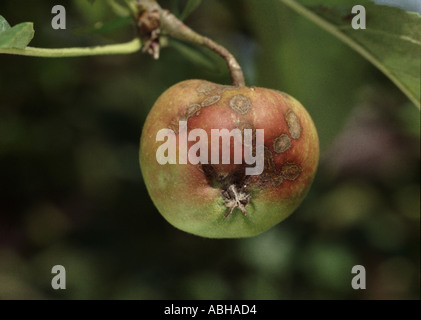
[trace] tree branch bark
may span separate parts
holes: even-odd
[[[199,34],[187,26],[170,12],[161,8],[156,0],[138,0],[138,5],[140,13],[138,24],[142,39],[144,44],[143,51],[147,51],[156,58],[159,56],[159,35],[163,30],[170,36],[177,39],[194,43],[205,47],[213,51],[222,57],[226,61],[230,74],[232,82],[234,86],[245,86],[244,76],[241,68],[234,56],[225,48],[209,38]]]

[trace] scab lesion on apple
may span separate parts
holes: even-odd
[[[243,95],[239,94],[241,95],[237,95],[230,99],[229,106],[240,115],[244,115],[248,113],[252,107],[252,105],[249,99]]]
[[[273,148],[276,153],[282,153],[288,150],[291,146],[291,140],[288,135],[283,133],[284,134],[282,134],[274,140]]]
[[[215,96],[211,96],[205,99],[201,104],[202,107],[205,107],[210,106],[214,104],[220,100],[221,98],[221,96],[217,95],[213,95]]]
[[[203,107],[200,104],[196,103],[191,103],[187,108],[185,116],[185,120],[187,120],[194,115],[199,115],[200,109]]]
[[[302,171],[302,169],[298,164],[294,163],[290,163],[288,162],[284,164],[281,169],[281,176],[285,179],[291,181],[293,181],[297,179],[301,173]]]
[[[286,112],[285,119],[289,128],[289,130],[290,134],[293,139],[299,139],[301,135],[302,127],[300,123],[300,121],[296,114],[290,109]]]

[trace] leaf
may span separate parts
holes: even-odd
[[[180,16],[180,20],[185,20],[193,11],[197,9],[197,7],[201,4],[201,0],[189,0],[186,5],[183,11]]]
[[[24,49],[29,43],[32,39],[34,35],[33,22],[25,22],[17,25],[11,28],[4,31],[0,33],[0,48],[5,48]],[[4,29],[4,22],[3,27]]]
[[[88,24],[94,24],[106,20],[109,16],[110,12],[109,5],[104,1],[82,0],[75,0],[71,2],[77,12],[77,14],[81,15]]]
[[[214,60],[206,53],[199,48],[195,47],[192,47],[185,43],[178,41],[174,39],[170,39],[169,45],[175,49],[184,56],[191,62],[202,68],[207,68],[205,69],[216,71],[218,68],[218,63]]]
[[[421,3],[417,0],[398,0],[400,1],[392,0],[373,0],[375,3],[384,5],[393,6],[409,11],[417,12],[421,14]]]
[[[1,14],[0,16],[0,34],[5,31],[11,29],[10,25],[9,24],[6,20]]]
[[[98,28],[95,28],[95,32],[100,33],[107,33],[133,24],[133,19],[130,15],[125,17],[119,17],[103,24]]]
[[[132,17],[128,16],[126,17],[118,17],[108,22],[102,23],[103,22],[98,22],[92,27],[88,27],[75,29],[74,28],[73,33],[78,35],[93,34],[93,33],[100,34],[106,34],[128,26],[133,24],[133,20]]]
[[[325,1],[303,0],[279,0],[284,4],[315,23],[341,40],[355,50],[374,65],[393,81],[408,97],[420,109],[420,82],[421,18],[417,13],[407,12],[401,9],[393,7],[378,5],[366,0],[329,0]],[[353,6],[358,4],[364,6],[366,10],[366,29],[354,30],[351,25],[352,20],[354,16],[351,11]]]
[[[130,11],[128,7],[124,6],[117,1],[115,0],[107,0],[107,3],[111,8],[115,14],[121,17],[125,17],[130,16]]]

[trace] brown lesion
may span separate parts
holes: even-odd
[[[197,93],[202,94],[206,96],[215,95],[221,95],[227,91],[239,89],[239,86],[215,84],[207,81],[203,81],[197,86],[196,91]]]
[[[201,105],[196,103],[195,103],[188,105],[185,115],[185,120],[187,120],[191,117],[195,115],[199,115],[201,107]]]
[[[289,132],[291,136],[291,138],[295,139],[299,139],[301,135],[302,127],[300,123],[300,121],[297,115],[290,109],[286,112],[285,117],[285,119],[289,128]]]
[[[205,95],[211,95],[209,94],[217,88],[217,86],[216,85],[210,82],[204,81],[198,85],[198,86],[196,90],[199,93],[201,93]]]
[[[260,179],[264,181],[271,181],[273,176],[275,172],[276,173],[275,165],[273,159],[272,154],[269,149],[265,146],[264,149],[264,169],[260,176]]]
[[[281,169],[281,176],[286,180],[293,181],[297,179],[301,173],[302,171],[302,169],[298,164],[294,163],[290,163],[288,162],[284,164]]]
[[[201,106],[198,104],[190,104],[186,109],[181,112],[179,112],[177,116],[172,120],[168,126],[168,128],[175,132],[174,133],[178,134],[179,132],[179,122],[182,121],[188,121],[189,118],[200,113]]]
[[[252,105],[249,99],[243,95],[240,94],[235,96],[230,100],[229,105],[234,111],[242,115],[244,115],[248,113],[252,107]]]
[[[179,121],[180,121],[182,120],[178,117],[174,119],[173,119],[168,126],[168,129],[172,130],[175,134],[178,134],[179,132]]]
[[[292,145],[291,140],[287,134],[281,134],[280,136],[275,139],[273,144],[273,148],[276,153],[282,153],[288,150],[291,146]]]
[[[293,181],[297,179],[301,175],[302,169],[297,163],[287,162],[282,165],[279,174],[276,168],[272,153],[267,147],[265,147],[264,158],[265,156],[264,163],[264,169],[261,175],[260,174],[260,179],[265,182],[271,182],[273,186],[278,186],[282,184],[284,180]]]
[[[220,97],[218,96],[213,96],[206,99],[201,104],[195,103],[193,103],[189,104],[186,108],[179,112],[177,116],[171,121],[168,127],[170,129],[177,133],[179,132],[179,121],[188,121],[191,117],[199,115],[202,108],[209,106],[219,101]]]
[[[280,185],[283,181],[283,180],[282,176],[278,175],[277,172],[275,164],[273,158],[272,152],[265,145],[264,150],[264,169],[260,177],[261,180],[266,182],[270,182],[275,186],[276,186]]]
[[[215,95],[213,96],[211,96],[205,99],[201,104],[202,107],[206,107],[214,104],[218,102],[221,98],[221,96]]]

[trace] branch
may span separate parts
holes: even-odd
[[[148,52],[156,58],[159,56],[159,35],[162,30],[172,37],[180,40],[187,41],[206,47],[221,56],[226,61],[232,80],[234,86],[244,86],[245,82],[242,70],[239,64],[235,58],[227,49],[208,38],[197,33],[187,26],[167,10],[163,10],[155,0],[138,0],[138,5],[140,13],[139,20],[139,30],[144,41],[144,45],[142,50]]]
[[[103,46],[85,47],[63,48],[59,48],[49,49],[45,48],[29,47],[29,46],[24,49],[12,49],[14,48],[2,49],[0,47],[0,54],[10,54],[26,56],[43,57],[51,58],[83,56],[104,55],[126,54],[133,53],[140,50],[141,46],[141,41],[137,37],[131,41],[125,43],[108,45]]]

